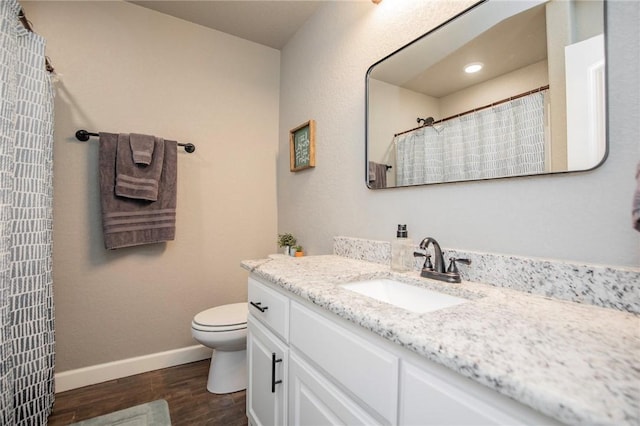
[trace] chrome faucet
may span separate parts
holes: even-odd
[[[420,274],[422,277],[434,279],[451,283],[461,283],[461,278],[456,263],[458,262],[470,265],[472,260],[468,259],[462,259],[450,258],[450,264],[445,272],[444,261],[442,250],[438,242],[433,237],[428,237],[423,239],[419,246],[421,250],[425,250],[425,254],[416,252],[413,256],[425,256],[425,262]],[[429,245],[432,245],[434,249],[434,265],[431,264],[430,258],[431,256],[427,252]]]

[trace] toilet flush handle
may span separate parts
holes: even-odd
[[[251,305],[259,310],[264,313],[268,308],[268,306],[264,306],[264,307],[261,306],[261,302],[255,302],[249,301],[250,305]]]

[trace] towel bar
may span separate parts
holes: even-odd
[[[93,137],[97,137],[100,135],[97,133],[89,132],[86,130],[82,129],[75,132],[75,137],[80,141],[88,141],[90,137],[95,136]],[[188,153],[193,153],[196,148],[194,144],[188,143],[185,144],[181,143],[177,143],[178,146],[184,147],[184,150]]]

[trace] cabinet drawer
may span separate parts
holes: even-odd
[[[385,351],[363,338],[347,330],[326,318],[295,302],[291,302],[291,313],[290,344],[308,357],[311,361],[331,376],[334,380],[364,403],[373,411],[385,419],[385,423],[395,424],[397,420],[398,378],[399,361],[395,355]]]
[[[288,341],[289,333],[289,299],[273,290],[264,284],[249,276],[248,286],[249,313],[255,318],[265,325],[286,342]]]

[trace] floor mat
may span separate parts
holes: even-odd
[[[158,426],[171,426],[168,403],[164,400],[157,400],[151,402],[139,405],[104,415],[75,423],[69,426],[145,426],[149,425]]]

